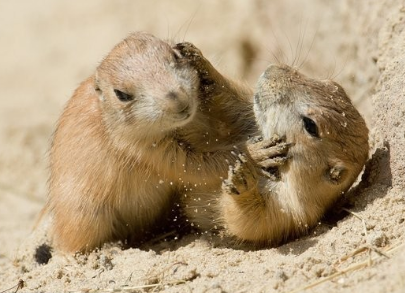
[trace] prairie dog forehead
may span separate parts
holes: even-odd
[[[198,82],[197,72],[196,74],[187,63],[182,61],[179,53],[172,48],[170,44],[147,33],[138,32],[132,34],[115,46],[98,67],[96,71],[96,81],[101,80],[113,86],[126,90],[145,90],[157,88],[169,88],[169,90],[175,90],[180,87],[191,88],[195,87]]]
[[[330,80],[320,80],[309,78],[290,67],[286,65],[270,65],[260,77],[257,84],[255,99],[257,110],[265,111],[270,108],[276,105],[289,107],[291,109],[295,108],[302,114],[312,115],[323,114],[329,111],[332,114],[342,114],[339,112],[345,112],[356,111],[350,100],[347,96],[343,88],[338,84]]]
[[[129,75],[136,73],[145,75],[149,74],[152,75],[162,71],[172,64],[173,68],[175,64],[175,55],[173,49],[165,42],[151,35],[135,33],[131,35],[115,46],[107,56],[106,56],[97,69],[99,76],[116,74],[120,75],[125,73]]]

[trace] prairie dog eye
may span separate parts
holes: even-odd
[[[117,89],[114,89],[114,91],[118,99],[123,102],[128,102],[133,100],[134,99],[133,95],[129,94],[128,94]]]
[[[309,118],[304,116],[303,118],[303,122],[305,130],[309,133],[307,134],[309,134],[314,137],[319,138],[319,133],[318,128],[316,124],[313,120]]]

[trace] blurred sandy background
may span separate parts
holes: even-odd
[[[29,233],[46,197],[47,151],[51,134],[63,106],[79,83],[93,73],[94,68],[113,46],[131,31],[144,30],[164,39],[193,42],[223,73],[233,78],[243,80],[254,86],[256,80],[270,62],[280,61],[295,65],[308,75],[318,78],[333,78],[345,88],[376,134],[371,140],[376,149],[385,141],[391,141],[392,152],[385,165],[390,164],[393,178],[371,177],[370,186],[353,201],[353,208],[372,223],[369,233],[387,239],[381,247],[398,246],[404,239],[403,179],[404,159],[400,150],[403,145],[403,131],[392,126],[403,118],[404,93],[402,84],[404,68],[404,5],[403,1],[310,0],[306,1],[222,0],[131,1],[127,0],[109,1],[17,1],[0,1],[0,291],[12,286],[21,278],[26,282],[26,291],[60,292],[64,290],[78,291],[87,288],[122,288],[129,275],[134,276],[128,285],[145,285],[156,272],[184,259],[187,264],[170,277],[185,281],[178,284],[156,287],[154,289],[172,292],[286,292],[332,275],[342,269],[331,264],[369,242],[362,233],[362,222],[350,215],[331,226],[322,223],[315,234],[277,249],[250,252],[215,247],[204,239],[192,238],[184,242],[169,244],[170,252],[153,253],[133,249],[122,252],[113,247],[94,254],[89,259],[54,257],[48,265],[40,267],[34,263],[29,250],[36,238]],[[359,292],[402,292],[405,253],[386,262],[379,261],[376,266],[362,269],[354,275],[346,274],[310,289],[315,292]],[[100,258],[107,256],[114,266],[105,273],[98,274]],[[347,266],[363,261],[364,253],[352,258]],[[383,107],[392,96],[399,97],[393,107]],[[382,111],[373,114],[373,106]],[[161,278],[162,284],[169,279]]]

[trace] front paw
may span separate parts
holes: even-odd
[[[217,89],[222,87],[223,82],[221,76],[218,72],[212,65],[203,55],[201,51],[191,43],[187,42],[182,42],[184,43],[179,43],[174,46],[174,50],[177,50],[184,59],[182,60],[186,62],[197,71],[200,81],[200,91],[206,94],[211,93]]]
[[[223,183],[222,187],[228,194],[239,195],[251,189],[256,186],[257,178],[253,166],[248,165],[251,164],[243,154],[239,154],[238,158],[236,161],[234,166],[230,166],[228,173],[228,177]]]
[[[250,155],[257,165],[262,168],[263,174],[272,179],[279,179],[278,168],[286,164],[289,159],[292,159],[288,154],[289,149],[295,144],[285,142],[284,139],[276,135],[275,134],[272,138],[264,140],[261,136],[255,137],[249,140],[247,144],[247,147]]]
[[[174,46],[173,49],[180,53],[181,56],[191,61],[195,61],[201,58],[204,58],[202,53],[196,46],[189,42],[181,42],[183,43],[179,43]]]

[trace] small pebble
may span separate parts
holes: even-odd
[[[47,264],[52,257],[52,249],[49,245],[45,244],[41,244],[43,245],[38,246],[35,251],[34,258],[38,264],[43,264],[41,265]]]
[[[388,241],[387,237],[382,231],[378,231],[368,236],[367,242],[372,245],[376,247],[383,247],[387,245],[387,241]]]
[[[276,278],[281,280],[284,281],[288,280],[288,277],[283,270],[279,270],[275,272],[275,276]]]
[[[100,265],[108,270],[111,270],[113,267],[113,265],[110,258],[103,254],[100,257]]]

